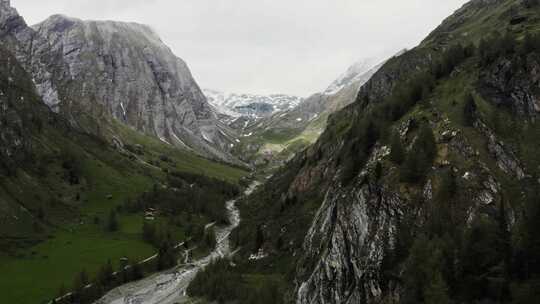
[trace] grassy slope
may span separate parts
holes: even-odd
[[[238,183],[239,179],[246,174],[245,169],[231,166],[230,165],[208,160],[186,151],[181,151],[154,138],[143,135],[126,126],[117,123],[114,131],[128,144],[139,144],[143,146],[146,151],[152,151],[148,154],[145,154],[142,158],[147,162],[154,160],[158,160],[160,155],[166,155],[176,162],[174,168],[180,171],[208,176],[223,180],[234,184]]]
[[[13,194],[29,196],[19,200],[27,202],[35,202],[34,197],[39,192],[44,198],[48,195],[59,195],[59,199],[63,202],[59,208],[51,208],[46,201],[41,203],[46,211],[46,219],[53,225],[62,228],[46,228],[42,234],[32,230],[32,221],[23,221],[17,225],[9,225],[11,231],[17,231],[18,236],[37,244],[18,250],[11,254],[0,254],[0,273],[9,274],[0,276],[0,286],[2,286],[2,298],[9,303],[34,303],[49,299],[56,295],[62,283],[69,289],[76,274],[84,268],[91,274],[110,259],[115,264],[123,257],[128,257],[133,260],[140,260],[153,254],[155,250],[141,239],[140,232],[143,224],[142,215],[134,216],[119,216],[121,227],[120,231],[113,233],[106,232],[103,227],[105,221],[110,211],[127,199],[136,197],[164,178],[163,172],[149,165],[134,161],[109,149],[103,149],[98,146],[77,146],[59,134],[47,134],[50,141],[46,143],[52,148],[69,145],[82,161],[81,167],[85,177],[80,186],[69,186],[60,178],[61,165],[54,161],[48,164],[48,176],[40,180],[21,172],[17,181],[6,179],[3,187]],[[183,152],[129,130],[123,130],[131,144],[139,143],[144,146],[145,154],[142,158],[158,160],[160,155],[168,155],[175,163],[159,163],[163,167],[180,171],[201,174],[236,183],[246,172],[240,169],[234,168],[198,157],[188,152]],[[179,227],[175,237],[181,240],[184,236],[184,232]],[[72,201],[78,192],[81,197],[81,204]],[[94,223],[95,216],[101,220],[99,224]],[[110,194],[114,198],[106,199]]]

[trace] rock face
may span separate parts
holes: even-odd
[[[6,3],[2,5],[1,34],[11,42],[11,47],[28,72],[32,74],[37,88],[47,105],[70,120],[72,124],[88,132],[100,135],[114,134],[113,127],[114,121],[118,121],[148,135],[154,136],[166,143],[193,150],[205,156],[233,161],[228,152],[234,136],[225,125],[221,124],[191,74],[185,62],[175,56],[152,29],[140,24],[105,21],[87,21],[56,15],[31,28],[27,26],[15,10]]]
[[[17,86],[21,85],[32,86],[28,82],[24,83],[25,79],[24,72],[14,57],[3,48],[0,47],[0,62],[1,66],[0,71],[0,171],[7,171],[15,163],[24,160],[26,154],[31,146],[29,131],[29,122],[33,116],[32,112],[25,113],[25,109],[31,104],[30,100],[17,89]]]
[[[63,71],[66,67],[60,58],[61,54],[51,52],[49,43],[28,26],[24,20],[18,13],[15,8],[11,7],[9,1],[5,1],[0,4],[0,39],[5,46],[16,56],[18,60],[32,77],[38,92],[46,104],[54,111],[58,112],[60,100],[58,88],[62,81],[66,81],[65,74]]]
[[[330,187],[322,205],[318,211],[305,239],[303,246],[305,254],[300,261],[298,276],[300,283],[297,290],[296,303],[300,304],[315,303],[345,303],[349,304],[373,301],[381,296],[382,292],[379,282],[379,270],[383,256],[383,249],[387,243],[393,244],[398,219],[402,213],[403,201],[397,194],[377,183],[367,182],[354,187],[352,191],[337,184]],[[375,157],[367,167],[372,167],[385,149],[381,148],[374,153]],[[367,170],[359,174],[366,176]]]
[[[531,54],[522,62],[505,58],[500,59],[493,63],[489,69],[483,71],[479,85],[481,94],[497,106],[509,109],[518,116],[528,120],[535,121],[540,113],[540,82],[540,57],[536,54]]]

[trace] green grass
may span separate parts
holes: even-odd
[[[126,225],[126,229],[116,233],[106,233],[102,226],[91,223],[86,223],[78,227],[73,227],[71,231],[58,231],[53,238],[27,250],[28,254],[22,258],[0,256],[0,273],[5,274],[0,277],[0,286],[2,286],[2,299],[8,303],[39,303],[56,295],[63,283],[68,290],[72,287],[73,277],[84,268],[92,275],[104,264],[110,259],[116,266],[120,258],[127,257],[134,261],[141,260],[154,254],[155,250],[152,246],[143,242],[137,228],[132,225]]]
[[[141,157],[147,162],[158,160],[160,155],[168,155],[175,163],[171,168],[179,171],[204,175],[237,184],[240,179],[247,174],[246,169],[234,167],[230,165],[210,160],[196,155],[190,152],[181,150],[172,146],[165,144],[157,139],[143,135],[125,126],[118,123],[116,126],[116,132],[121,135],[125,142],[133,145],[138,144],[144,146],[145,154]]]
[[[127,257],[134,261],[142,260],[154,254],[156,249],[142,240],[141,233],[144,221],[141,214],[129,215],[118,214],[121,230],[115,233],[106,232],[104,228],[109,212],[129,199],[134,199],[157,183],[164,182],[165,174],[161,169],[128,158],[108,148],[103,148],[83,139],[83,145],[75,144],[59,134],[47,134],[51,139],[46,142],[48,148],[38,152],[44,157],[56,155],[57,147],[68,147],[79,160],[84,177],[79,185],[69,185],[63,178],[63,170],[58,160],[53,157],[47,164],[48,174],[40,178],[22,171],[17,178],[4,179],[0,188],[0,197],[17,197],[19,202],[7,200],[11,207],[25,201],[29,208],[45,207],[47,224],[43,231],[38,233],[32,230],[33,218],[25,211],[20,212],[20,220],[5,226],[10,230],[2,232],[25,238],[27,245],[8,252],[0,252],[0,285],[2,289],[2,302],[26,304],[43,302],[56,296],[61,286],[71,289],[75,277],[83,268],[92,276],[110,259],[116,267],[120,258]],[[167,155],[175,163],[160,162],[160,166],[172,170],[200,174],[236,183],[245,175],[246,171],[199,157],[189,152],[182,151],[130,130],[123,130],[132,144],[144,145],[144,161],[158,161],[161,155]],[[174,227],[173,238],[181,241],[187,237],[183,227]],[[192,222],[202,226],[209,220],[195,217]],[[58,206],[54,207],[47,202],[53,198],[59,201]],[[164,223],[169,219],[157,217],[156,224]],[[95,218],[99,218],[99,224],[94,223]],[[76,200],[77,193],[81,198]]]
[[[440,42],[440,38],[446,35],[447,40],[451,40],[454,44],[459,41],[464,42],[470,42],[477,43],[487,35],[499,30],[504,29],[517,33],[540,33],[540,27],[538,21],[538,15],[540,12],[540,8],[524,9],[519,0],[514,0],[503,2],[494,9],[488,5],[484,5],[476,10],[469,10],[464,22],[460,23],[458,27],[453,29],[449,32],[435,32],[422,42],[421,46],[429,46],[433,43]],[[526,17],[528,19],[524,23],[510,26],[510,19],[516,16]],[[512,14],[507,13],[513,10]]]
[[[3,299],[10,303],[36,303],[54,297],[63,284],[69,289],[76,274],[85,268],[92,275],[109,259],[115,263],[124,256],[134,260],[140,260],[153,254],[155,249],[141,240],[142,216],[119,217],[122,229],[117,233],[107,233],[103,227],[109,212],[129,197],[133,198],[151,187],[153,180],[146,176],[127,170],[120,165],[116,168],[88,156],[82,166],[86,176],[85,187],[87,191],[81,193],[82,204],[77,212],[61,215],[48,213],[48,217],[76,216],[73,218],[62,218],[53,222],[61,222],[62,229],[56,228],[48,231],[50,238],[32,247],[19,250],[16,257],[0,255],[0,272],[4,274],[0,279],[0,286],[3,286]],[[66,195],[81,190],[78,188],[62,187]],[[100,218],[100,225],[93,224],[94,217]],[[106,199],[107,195],[113,195],[113,200]],[[23,187],[28,189],[28,185]]]

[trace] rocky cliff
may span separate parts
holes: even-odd
[[[86,21],[58,15],[53,16],[41,23],[30,28],[7,2],[2,5],[1,30],[3,41],[7,41],[27,70],[33,77],[38,91],[47,105],[70,120],[72,124],[88,132],[104,136],[116,136],[113,122],[120,122],[148,135],[152,135],[169,144],[192,150],[209,157],[233,161],[229,153],[235,135],[228,127],[220,123],[192,76],[185,62],[175,56],[152,29],[140,24],[105,21]]]

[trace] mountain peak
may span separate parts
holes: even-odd
[[[344,88],[353,83],[357,81],[357,78],[363,75],[376,68],[381,61],[374,58],[369,58],[358,61],[348,68],[346,72],[341,75],[322,93],[325,95],[332,95],[340,91]]]
[[[146,39],[154,43],[161,44],[163,43],[159,36],[150,26],[143,24],[131,22],[126,22],[107,20],[85,20],[68,16],[61,14],[56,14],[51,16],[42,22],[33,26],[34,30],[39,30],[41,28],[48,28],[54,31],[62,32],[67,29],[74,26],[85,28],[89,31],[97,27],[101,34],[112,34],[120,31],[132,35],[142,35]]]

